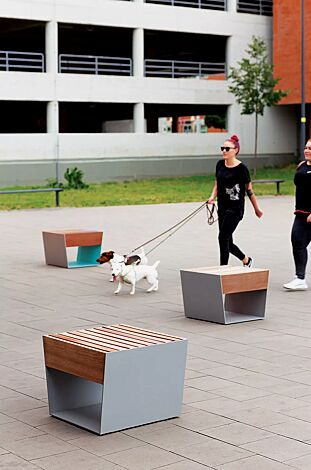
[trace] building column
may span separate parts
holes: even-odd
[[[141,28],[137,28],[133,30],[133,42],[132,46],[133,56],[133,76],[141,78],[144,77],[144,30]]]
[[[55,177],[58,184],[61,179],[60,171],[59,150],[59,103],[56,101],[52,101],[47,103],[47,133],[53,135],[53,150],[55,162]]]
[[[134,132],[137,133],[143,133],[145,132],[144,119],[144,103],[143,104],[142,102],[134,104],[133,120],[134,122]]]
[[[54,101],[52,101],[47,103],[47,132],[53,134],[57,134],[59,131],[59,109],[58,102]]]
[[[227,0],[227,11],[230,13],[236,13],[237,11],[237,0]]]
[[[144,78],[144,30],[141,28],[136,28],[133,32],[133,76],[137,78]],[[144,103],[140,102],[135,104],[134,105],[133,115],[134,127],[134,133],[144,133]]]
[[[50,21],[46,23],[45,36],[45,54],[46,72],[49,73],[56,74],[58,71],[58,25],[56,21]]]

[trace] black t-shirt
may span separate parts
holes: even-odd
[[[307,165],[307,163],[305,160],[297,169],[294,178],[294,182],[296,186],[296,195],[295,208],[297,211],[301,211],[311,213],[311,165]]]
[[[222,213],[228,209],[234,212],[242,218],[244,213],[245,197],[246,185],[251,181],[249,171],[246,165],[242,162],[232,168],[226,167],[224,160],[218,160],[216,167],[218,212]]]

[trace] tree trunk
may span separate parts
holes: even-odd
[[[255,180],[256,176],[256,167],[257,151],[258,133],[258,115],[259,114],[255,113],[255,138],[254,155],[254,164],[253,177]]]

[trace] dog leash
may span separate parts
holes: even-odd
[[[213,207],[210,210],[208,201],[206,201],[200,206],[187,216],[177,223],[168,229],[137,247],[133,249],[130,253],[132,253],[151,243],[161,237],[167,234],[169,234],[146,253],[146,255],[150,253],[163,243],[174,234],[188,222],[194,217],[205,207],[207,212],[207,224],[211,225],[218,220],[218,216],[216,219],[214,214],[215,210],[217,215],[217,209],[216,204],[209,204]]]

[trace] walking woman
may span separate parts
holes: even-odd
[[[306,290],[308,286],[305,279],[305,275],[308,257],[307,248],[311,240],[311,139],[309,139],[305,146],[304,153],[305,160],[298,165],[294,178],[294,183],[296,187],[295,200],[295,217],[291,234],[291,238],[292,248],[295,266],[295,278],[290,282],[283,285],[286,290]]]
[[[216,180],[210,197],[208,203],[214,203],[217,196],[218,209],[219,236],[218,236],[220,252],[220,265],[227,265],[230,253],[242,261],[244,267],[251,267],[254,259],[242,252],[238,246],[233,243],[233,234],[244,214],[245,198],[245,194],[247,194],[253,206],[256,215],[259,219],[263,214],[259,207],[255,196],[252,190],[252,186],[249,171],[246,165],[236,158],[240,150],[240,144],[237,136],[233,135],[231,138],[226,140],[221,148],[223,155],[223,159],[218,161],[216,167]]]

